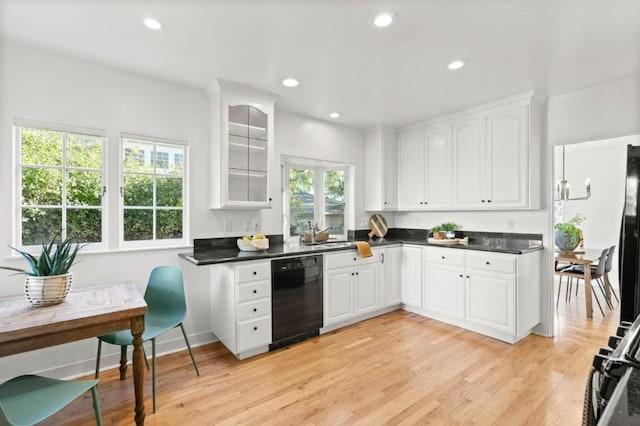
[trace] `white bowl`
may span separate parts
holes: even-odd
[[[259,250],[267,250],[269,247],[269,240],[266,238],[262,239],[256,239],[252,240],[252,242],[255,248]]]
[[[252,241],[246,241],[242,239],[237,239],[237,244],[238,248],[242,251],[258,251],[258,248],[254,246]]]

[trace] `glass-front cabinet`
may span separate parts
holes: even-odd
[[[214,115],[212,137],[212,162],[214,167],[220,166],[212,171],[213,175],[212,208],[271,208],[270,170],[273,147],[273,116],[275,95],[219,79],[217,93],[211,93]]]

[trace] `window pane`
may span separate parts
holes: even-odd
[[[182,210],[157,210],[157,239],[178,239],[182,238]]]
[[[21,163],[26,164],[51,165],[58,166],[62,165],[62,152],[63,134],[60,132],[29,128],[21,128]]]
[[[298,227],[301,221],[309,221],[314,222],[314,174],[312,170],[295,169],[291,169],[289,175],[290,207],[290,235],[298,235]]]
[[[153,206],[153,177],[148,175],[137,175],[126,175],[124,178],[124,206]]]
[[[61,169],[38,168],[24,167],[22,170],[22,205],[51,205],[58,206],[62,205],[62,173]]]
[[[153,172],[152,156],[155,155],[153,143],[138,141],[128,139],[123,142],[124,152],[124,170],[128,172]]]
[[[87,172],[74,170],[67,172],[67,179],[66,183],[67,189],[67,202],[69,205],[84,206],[100,206],[102,203],[102,176],[100,172]]]
[[[38,245],[50,241],[53,236],[62,231],[62,210],[59,208],[52,209],[30,208],[22,208],[22,245]]]
[[[142,210],[126,209],[124,211],[124,241],[143,240],[153,240],[153,210],[149,209]]]
[[[182,186],[183,182],[182,178],[176,178],[158,177],[156,180],[156,188],[157,206],[181,207],[183,199],[182,194]]]
[[[184,151],[185,150],[183,146],[179,145],[157,144],[156,147],[158,162],[158,167],[155,172],[161,174],[182,175],[183,173]]]
[[[344,186],[344,182],[345,174],[344,170],[327,170],[325,173],[324,187],[325,203],[325,225],[330,227],[330,234],[344,234],[344,213],[345,209]]]
[[[69,133],[67,140],[67,166],[74,167],[97,169],[102,169],[102,152],[103,146],[101,137]]]
[[[102,209],[67,209],[67,225],[66,229],[67,237],[73,238],[75,242],[86,243],[96,243],[102,241]]]

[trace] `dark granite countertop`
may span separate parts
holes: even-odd
[[[397,232],[386,238],[368,240],[361,235],[350,235],[350,241],[335,241],[316,245],[290,244],[283,242],[282,236],[270,236],[270,247],[267,251],[242,252],[235,245],[235,239],[220,239],[194,240],[194,251],[190,253],[180,253],[179,256],[196,265],[205,265],[232,262],[267,259],[356,249],[354,242],[363,241],[368,241],[372,247],[406,244],[454,249],[476,250],[512,254],[523,254],[543,249],[542,240],[534,238],[527,234],[477,233],[467,233],[469,244],[449,244],[445,245],[430,243],[426,240],[426,235],[414,235],[410,233]],[[511,236],[523,236],[528,238],[511,238]]]

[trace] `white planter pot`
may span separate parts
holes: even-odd
[[[58,304],[63,302],[71,288],[72,282],[72,273],[53,276],[27,276],[25,283],[25,295],[29,302],[35,306],[45,306]]]

